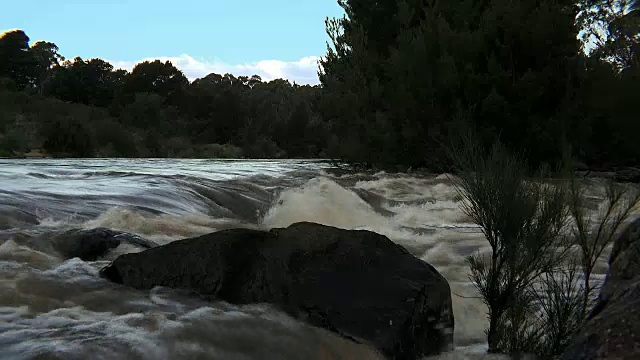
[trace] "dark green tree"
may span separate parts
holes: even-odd
[[[163,97],[168,104],[177,105],[180,101],[183,93],[189,82],[185,75],[169,61],[163,62],[156,60],[151,62],[147,61],[137,64],[126,78],[123,90],[133,101],[133,96],[137,93],[154,93]]]
[[[300,86],[283,79],[264,82],[258,75],[242,76],[211,74],[190,84],[181,71],[169,62],[155,61],[139,63],[132,71],[118,70],[102,59],[85,60],[79,57],[65,61],[54,43],[42,41],[29,46],[29,39],[21,30],[3,35],[0,62],[0,101],[12,105],[0,107],[0,135],[6,154],[29,148],[44,148],[57,156],[239,156],[246,155],[262,158],[291,156],[304,157],[323,155],[329,128],[318,113],[320,87]],[[24,119],[30,134],[17,127],[17,119]],[[25,135],[19,147],[13,139],[15,134]]]
[[[76,57],[73,62],[67,61],[60,66],[56,67],[53,72],[46,88],[46,93],[62,100],[101,107],[106,107],[112,104],[118,90],[122,85],[122,79],[121,72],[114,72],[111,64],[103,60],[99,59],[84,60],[80,57]]]
[[[284,141],[281,146],[286,149],[288,157],[304,157],[308,152],[307,146],[308,146],[311,135],[307,133],[310,117],[309,105],[303,102],[299,102],[294,108],[287,122],[283,124],[283,135]]]
[[[640,99],[640,35],[640,13],[637,2],[624,0],[609,1],[593,0],[586,0],[580,3],[581,11],[578,22],[583,31],[583,40],[589,56],[584,61],[581,70],[581,85],[577,89],[578,95],[572,111],[574,115],[572,141],[576,154],[586,162],[588,166],[595,168],[608,168],[620,166],[637,166],[640,155],[634,135],[640,128],[636,119],[637,104]]]
[[[29,51],[33,57],[35,62],[34,71],[34,79],[35,83],[34,85],[40,94],[43,94],[45,85],[50,79],[54,68],[58,67],[65,59],[63,56],[58,53],[59,48],[54,43],[42,41],[39,41],[32,45]]]
[[[16,88],[21,90],[31,86],[34,78],[34,72],[36,65],[36,61],[30,51],[29,42],[29,37],[21,30],[15,30],[4,33],[0,38],[0,78],[5,77],[11,79],[13,84]]]
[[[230,141],[237,144],[238,132],[243,126],[247,118],[246,93],[250,88],[231,74],[220,75],[216,74],[210,74],[203,78],[196,80],[189,88],[183,102],[183,108],[189,118],[193,119],[190,125],[191,136],[201,143],[218,143],[223,144]]]
[[[145,132],[154,133],[160,136],[164,136],[175,135],[175,131],[178,124],[178,110],[172,106],[166,106],[163,99],[160,95],[153,93],[136,93],[134,101],[126,105],[121,112],[120,119],[123,124],[131,128],[143,129]]]
[[[556,156],[566,123],[563,105],[572,102],[575,64],[579,49],[575,22],[576,10],[572,0],[550,2],[493,0],[489,1],[415,1],[405,0],[380,2],[376,7],[368,7],[358,1],[340,1],[346,13],[346,18],[327,20],[327,29],[331,41],[327,55],[321,62],[320,77],[323,84],[323,113],[332,126],[334,134],[341,138],[339,152],[349,160],[385,166],[391,164],[424,165],[424,156],[433,167],[443,157],[438,144],[456,129],[455,124],[461,119],[481,129],[491,137],[499,134],[510,148],[526,151],[533,162],[551,161]]]

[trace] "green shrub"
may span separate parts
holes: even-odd
[[[527,295],[528,290],[534,285],[541,275],[556,267],[562,255],[557,249],[566,247],[566,239],[561,235],[567,220],[566,192],[563,186],[551,186],[540,181],[546,173],[540,170],[534,178],[530,178],[523,158],[508,152],[500,143],[496,143],[487,153],[472,136],[468,136],[451,152],[458,175],[454,182],[462,201],[461,210],[480,227],[491,248],[491,253],[488,257],[478,253],[467,257],[471,272],[470,277],[489,309],[489,326],[487,337],[490,352],[512,352],[525,345],[514,343],[514,330],[518,327],[528,328],[522,324],[514,324],[513,321],[523,321],[531,300]]]
[[[488,152],[469,134],[450,152],[459,178],[453,179],[462,202],[461,208],[482,230],[491,248],[489,256],[476,253],[469,257],[470,277],[488,308],[489,325],[487,337],[490,352],[519,353],[535,353],[540,359],[552,359],[562,354],[574,333],[584,322],[593,305],[595,290],[599,286],[591,278],[597,262],[631,215],[633,209],[640,204],[640,191],[636,187],[608,182],[605,187],[605,199],[596,218],[589,216],[584,185],[569,173],[554,182],[544,178],[547,173],[540,171],[529,177],[525,159],[510,153],[498,142]],[[570,250],[577,250],[578,256],[570,257]]]

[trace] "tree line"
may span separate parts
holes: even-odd
[[[14,30],[0,36],[0,155],[9,156],[23,153],[35,148],[54,156],[92,157],[184,157],[271,158],[324,157],[328,135],[327,125],[318,114],[319,86],[301,86],[282,79],[266,82],[256,75],[249,77],[213,73],[191,82],[171,62],[147,61],[137,64],[130,72],[118,69],[106,61],[97,58],[86,60],[79,57],[69,60],[63,57],[54,43],[41,41],[30,45],[29,38],[23,30]]]
[[[470,127],[488,144],[498,138],[508,148],[525,154],[532,164],[553,164],[559,160],[562,147],[570,146],[574,156],[591,169],[636,165],[640,150],[635,137],[640,129],[636,104],[640,98],[640,12],[634,0],[452,0],[382,0],[372,4],[363,0],[338,0],[346,14],[342,18],[326,19],[327,53],[319,62],[320,86],[300,86],[281,79],[265,82],[258,77],[211,74],[191,82],[171,62],[149,61],[136,65],[131,72],[116,69],[103,59],[64,59],[53,42],[37,42],[30,46],[28,36],[21,30],[5,33],[0,39],[0,134],[0,149],[16,151],[40,146],[50,153],[68,156],[138,156],[325,157],[370,167],[403,169],[419,167],[446,170],[448,166],[443,145]]]

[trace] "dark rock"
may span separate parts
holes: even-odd
[[[384,236],[368,231],[345,230],[311,223],[297,223],[287,228],[262,231],[243,229],[225,230],[195,238],[177,241],[139,253],[122,255],[101,271],[102,276],[115,282],[142,289],[160,286],[189,290],[211,300],[221,300],[236,304],[269,303],[291,315],[316,326],[326,328],[352,340],[374,346],[390,359],[414,359],[448,350],[452,347],[454,325],[449,284],[432,266],[411,255],[407,251]]]
[[[616,181],[621,182],[636,183],[640,183],[640,169],[632,167],[627,167],[616,170],[615,177]]]
[[[104,228],[89,229],[91,230],[75,229],[66,231],[53,235],[49,240],[54,250],[66,259],[77,257],[85,261],[93,261],[105,256],[108,252],[123,243],[128,243],[143,249],[149,249],[158,245],[153,242],[132,234],[112,230]]]
[[[613,247],[609,262],[610,267],[599,297],[599,301],[589,316],[588,320],[576,335],[562,356],[564,360],[583,359],[640,359],[640,219],[635,219],[616,240]]]

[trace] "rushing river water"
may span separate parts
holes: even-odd
[[[286,226],[299,221],[309,221],[351,229],[367,229],[386,235],[438,269],[449,281],[453,292],[456,350],[442,358],[478,358],[483,350],[486,310],[468,280],[464,256],[487,247],[481,233],[459,210],[455,191],[446,175],[358,174],[350,173],[335,175],[328,164],[316,161],[238,161],[141,159],[131,160],[0,160],[0,359],[363,359],[376,357],[373,351],[299,322],[267,306],[234,306],[222,303],[206,303],[183,296],[167,289],[140,291],[111,284],[98,276],[98,270],[119,254],[135,250],[124,245],[114,250],[107,258],[92,262],[60,259],[45,246],[47,235],[64,229],[105,227],[128,232],[162,243],[233,227],[269,228]],[[602,273],[607,269],[602,262],[598,270]]]

